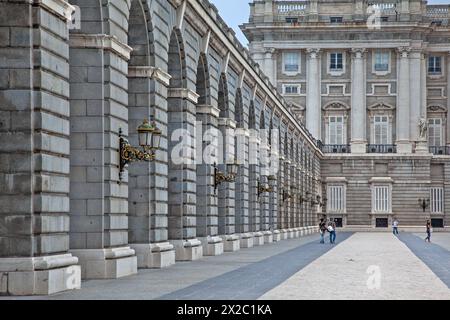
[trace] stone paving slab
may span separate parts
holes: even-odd
[[[433,242],[429,243],[424,241],[425,236],[421,234],[409,234],[400,234],[399,239],[420,259],[439,277],[442,282],[444,282],[450,289],[450,250],[449,252],[450,244],[450,234],[432,234],[431,241]]]
[[[160,299],[207,300],[223,299],[230,300],[251,300],[256,299],[288,278],[322,255],[336,246],[328,243],[324,244],[320,244],[316,236],[316,240],[299,246],[291,250],[278,254],[266,259],[240,268],[217,277],[210,279],[162,297]],[[343,241],[349,237],[352,233],[339,233],[336,241]]]
[[[260,299],[326,299],[331,300],[349,299],[353,300],[370,299],[450,299],[450,291],[446,284],[437,277],[430,268],[410,251],[406,245],[390,233],[357,233],[304,268],[277,287],[263,295]]]
[[[228,252],[218,256],[206,256],[200,260],[189,262],[178,262],[173,266],[163,269],[139,269],[137,275],[117,279],[105,280],[90,280],[82,282],[82,289],[48,296],[18,297],[0,297],[0,300],[5,299],[72,299],[76,300],[81,299],[91,300],[100,299],[154,299],[170,293],[209,279],[217,277],[223,274],[293,249],[306,244],[319,241],[319,235],[315,234],[295,239],[291,239],[246,249],[235,252]],[[226,299],[225,295],[219,295],[221,299]]]

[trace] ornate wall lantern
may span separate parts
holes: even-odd
[[[257,193],[258,197],[263,193],[269,192],[273,192],[276,179],[276,177],[272,175],[268,175],[270,176],[267,176],[268,184],[262,184],[258,178],[257,190]]]
[[[119,166],[120,172],[120,180],[122,175],[122,174],[129,162],[146,161],[151,161],[155,159],[155,153],[157,149],[159,149],[161,134],[161,130],[157,128],[155,122],[150,123],[146,118],[141,125],[137,128],[139,144],[142,148],[142,151],[138,148],[131,145],[126,138],[122,136],[122,131],[123,130],[119,129],[119,146],[120,162]]]
[[[238,166],[236,162],[229,164],[226,165],[227,169],[227,173],[221,172],[217,167],[216,163],[214,163],[214,189],[216,190],[218,185],[225,181],[228,182],[234,182],[237,174],[238,168]]]
[[[423,210],[424,213],[426,209],[429,206],[430,202],[430,200],[428,199],[418,199],[418,203],[419,205]]]

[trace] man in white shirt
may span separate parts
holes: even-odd
[[[393,224],[393,233],[394,235],[398,235],[398,225],[399,223],[397,219],[394,219],[392,226]]]

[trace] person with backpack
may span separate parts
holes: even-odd
[[[321,219],[320,220],[319,226],[320,238],[320,242],[321,244],[325,243],[324,238],[325,233],[327,229],[326,226],[326,224],[323,218]]]

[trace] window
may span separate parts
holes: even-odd
[[[293,73],[298,73],[300,69],[299,66],[299,54],[295,52],[287,52],[285,53],[284,54],[284,72]]]
[[[430,205],[430,209],[431,213],[444,213],[443,188],[441,187],[432,187],[430,191],[430,199],[431,204]]]
[[[388,116],[375,116],[374,119],[374,132],[373,143],[376,144],[385,145],[390,143],[389,134],[389,120]]]
[[[441,57],[439,56],[430,56],[428,60],[428,73],[431,74],[441,74],[442,70],[441,65]]]
[[[388,72],[389,70],[389,62],[390,56],[389,52],[387,52],[377,51],[376,53],[375,51],[374,64],[374,70],[380,72]]]
[[[342,71],[343,69],[343,54],[341,53],[331,53],[330,56],[330,71]]]
[[[374,186],[372,190],[372,211],[375,213],[388,213],[391,211],[390,206],[390,187],[388,186]]]
[[[285,18],[286,23],[290,23],[295,24],[293,23],[298,23],[298,18],[287,17],[286,20]]]
[[[342,23],[343,21],[343,17],[330,17],[330,23]]]
[[[344,144],[343,133],[343,127],[344,123],[343,116],[330,116],[329,119],[329,127],[328,144],[335,145],[340,145]]]
[[[388,22],[389,20],[390,19],[386,16],[382,16],[381,18],[381,22]]]
[[[345,189],[344,185],[331,185],[327,186],[327,212],[334,213],[341,213],[345,212]]]
[[[284,84],[283,87],[283,93],[287,95],[296,95],[300,94],[300,85],[296,84]]]
[[[428,128],[429,146],[442,146],[442,119],[440,118],[429,118],[428,121]]]

